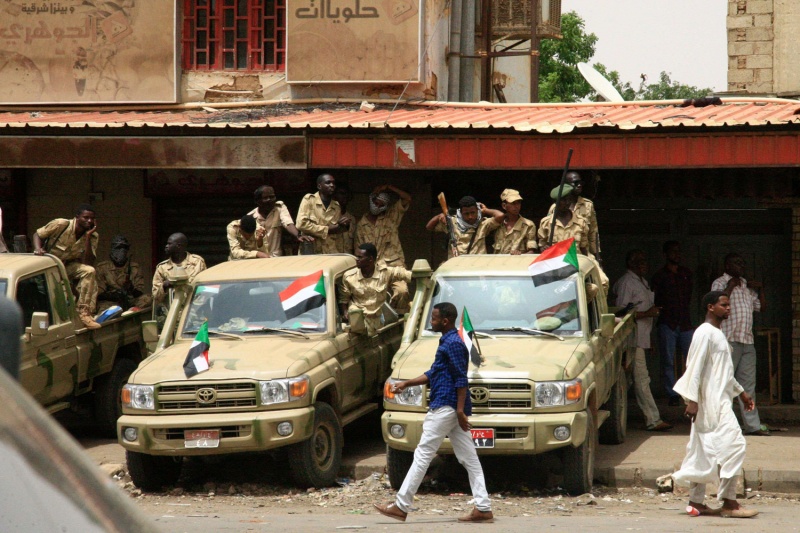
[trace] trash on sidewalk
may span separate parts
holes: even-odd
[[[670,473],[665,475],[658,477],[656,480],[656,485],[659,493],[674,492],[674,481]]]

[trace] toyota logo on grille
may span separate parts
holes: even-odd
[[[484,387],[471,387],[470,390],[470,396],[473,403],[478,404],[483,404],[488,403],[489,397],[489,390]]]
[[[214,403],[216,399],[217,394],[214,388],[200,388],[196,393],[196,398],[198,403],[206,405]]]

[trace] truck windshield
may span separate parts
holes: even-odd
[[[198,285],[195,289],[183,331],[183,336],[191,336],[207,319],[209,331],[260,334],[274,334],[276,329],[296,330],[312,332],[326,330],[326,305],[324,301],[321,305],[307,310],[297,315],[291,312],[289,317],[284,310],[279,295],[295,279],[275,279],[269,280],[238,282]],[[314,304],[306,301],[309,306]]]
[[[436,283],[426,323],[426,331],[432,332],[430,321],[433,305],[442,302],[452,302],[459,312],[459,325],[465,306],[474,329],[494,335],[522,335],[519,331],[497,331],[501,328],[525,328],[550,332],[564,336],[582,335],[576,289],[577,273],[565,279],[536,287],[529,276],[438,277]]]
[[[6,279],[0,279],[0,294],[8,297],[7,292],[7,288],[8,284]]]

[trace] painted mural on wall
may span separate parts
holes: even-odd
[[[174,3],[163,0],[70,0],[25,2],[18,0],[0,0],[0,103],[59,103],[176,102],[176,56]]]
[[[419,81],[421,0],[287,0],[287,82],[294,83],[353,82],[396,82]]]

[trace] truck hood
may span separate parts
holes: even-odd
[[[591,358],[573,357],[582,339],[567,339],[562,341],[552,338],[528,337],[497,337],[496,339],[480,338],[479,341],[485,362],[479,369],[472,364],[469,365],[469,377],[485,379],[527,379],[535,381],[547,381],[569,379],[579,374]],[[431,368],[438,345],[439,337],[423,337],[414,342],[408,349],[399,356],[392,374],[394,378],[409,379],[419,375]]]
[[[327,342],[326,338],[317,336],[306,339],[294,336],[273,335],[266,337],[248,337],[242,341],[212,337],[209,352],[210,369],[189,379],[222,380],[247,379],[264,380],[291,377],[302,374],[322,362],[319,345]],[[182,367],[191,346],[191,342],[179,342],[144,360],[128,381],[139,384],[154,384],[162,382],[187,380]],[[290,366],[293,375],[288,377]]]

